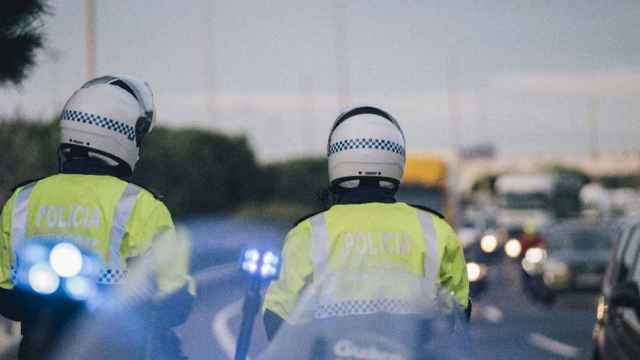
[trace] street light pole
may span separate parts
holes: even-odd
[[[93,78],[95,74],[95,4],[93,0],[85,0],[85,75],[85,80],[89,80]]]

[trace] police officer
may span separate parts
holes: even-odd
[[[21,359],[45,358],[47,347],[56,346],[54,341],[67,323],[66,314],[44,314],[46,306],[36,310],[27,300],[26,294],[14,287],[13,273],[16,263],[16,251],[24,241],[37,236],[60,236],[91,240],[93,251],[100,256],[105,265],[100,274],[99,283],[108,286],[120,284],[127,278],[128,270],[133,261],[152,253],[156,239],[173,242],[176,253],[188,257],[187,244],[178,242],[171,215],[165,205],[151,192],[130,182],[141,151],[144,138],[152,129],[156,120],[152,90],[146,82],[124,76],[105,76],[88,81],[70,97],[63,109],[60,119],[61,136],[58,151],[60,173],[18,185],[2,210],[0,240],[2,251],[0,258],[0,313],[13,320],[21,322],[23,338],[19,350]],[[154,324],[165,329],[158,332],[166,335],[168,329],[183,322],[191,306],[196,289],[188,272],[188,258],[170,263],[163,262],[154,272]],[[177,307],[163,313],[162,303],[171,303]],[[52,316],[56,319],[53,328],[47,327],[44,317],[50,320]]]
[[[441,215],[427,208],[412,206],[395,200],[394,196],[402,179],[405,163],[405,138],[398,122],[386,112],[378,108],[366,106],[352,109],[340,115],[333,124],[328,141],[328,162],[331,202],[330,208],[299,221],[286,237],[282,254],[283,264],[279,278],[268,287],[264,304],[264,323],[268,338],[272,338],[280,325],[289,318],[298,303],[302,291],[322,281],[322,286],[330,289],[315,301],[314,317],[324,319],[336,316],[365,315],[379,313],[395,313],[398,303],[393,301],[394,297],[403,298],[400,293],[407,290],[411,281],[433,283],[432,292],[439,288],[445,288],[454,295],[461,308],[470,311],[469,288],[463,249],[454,231]]]

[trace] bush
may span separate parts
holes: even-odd
[[[261,187],[261,172],[256,163],[253,153],[244,137],[231,137],[195,129],[185,129],[177,130],[161,128],[151,133],[145,144],[139,166],[135,173],[134,180],[157,191],[164,196],[166,203],[176,216],[188,214],[214,212],[233,209],[248,200],[261,200],[265,195]]]

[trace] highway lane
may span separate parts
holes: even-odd
[[[595,294],[589,293],[568,294],[559,298],[556,304],[551,307],[545,307],[529,299],[522,291],[517,262],[505,261],[491,268],[489,288],[485,294],[476,300],[472,322],[472,339],[476,355],[480,359],[589,359],[591,355],[591,331],[595,322]],[[499,309],[502,314],[501,321],[489,321],[485,314],[485,310],[492,307]]]

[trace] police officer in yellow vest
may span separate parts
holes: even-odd
[[[404,292],[408,287],[396,286],[398,274],[404,278],[421,278],[451,292],[461,307],[470,312],[469,287],[463,249],[454,231],[441,215],[429,209],[396,202],[394,197],[403,175],[405,160],[405,137],[397,121],[386,112],[378,108],[365,106],[352,109],[339,116],[334,123],[328,140],[328,161],[332,206],[327,210],[310,216],[300,221],[287,235],[282,253],[283,263],[279,278],[268,287],[264,304],[264,323],[268,337],[272,338],[282,322],[288,320],[300,299],[301,293],[320,277],[333,280],[331,297],[324,296],[313,311],[316,318],[329,318],[335,316],[364,315],[381,312],[392,313],[397,309],[393,291]],[[388,269],[393,269],[393,275],[389,275]]]
[[[183,322],[190,309],[195,291],[194,283],[188,273],[188,244],[179,242],[175,235],[174,223],[166,206],[149,191],[129,181],[138,160],[144,138],[154,126],[155,114],[152,91],[146,82],[123,76],[105,76],[88,81],[70,97],[63,109],[60,120],[61,138],[58,152],[60,173],[19,185],[2,209],[0,240],[1,251],[0,260],[0,314],[21,322],[23,338],[20,348],[20,359],[43,358],[46,350],[38,347],[49,345],[42,342],[43,332],[55,337],[64,326],[64,319],[60,319],[60,329],[42,329],[39,311],[33,311],[18,289],[14,289],[12,274],[17,260],[15,250],[25,241],[38,236],[61,236],[89,240],[91,249],[99,255],[105,265],[100,274],[99,282],[107,286],[119,284],[126,279],[129,265],[135,260],[152,253],[155,239],[161,237],[175,242],[173,251],[183,255],[172,264],[164,263],[154,271],[155,303],[161,313],[163,301],[172,302],[178,306],[156,317],[165,321],[164,335],[172,327]]]

